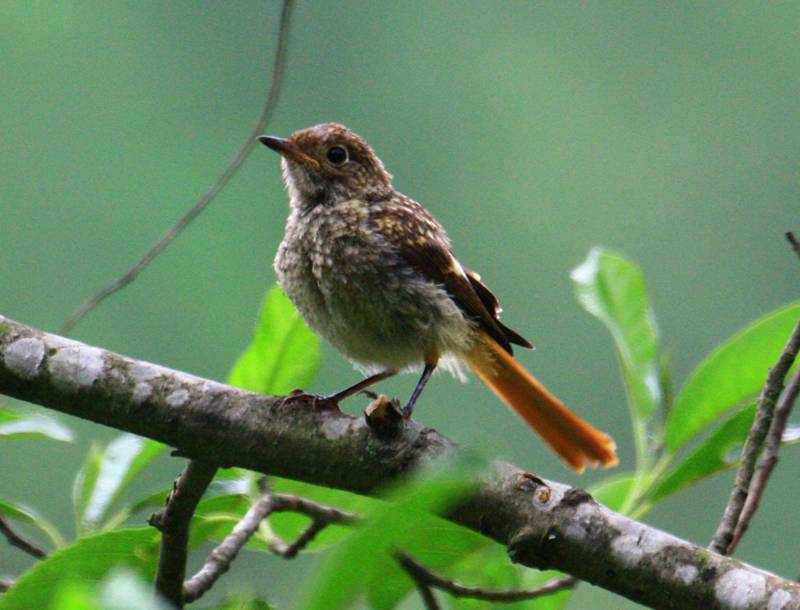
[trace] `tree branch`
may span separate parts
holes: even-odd
[[[262,472],[361,493],[369,493],[388,480],[455,449],[452,441],[415,422],[403,422],[394,436],[378,437],[363,419],[332,411],[320,412],[300,400],[282,408],[283,398],[256,394],[58,337],[0,316],[0,393],[164,442],[193,458],[205,458]],[[586,492],[554,482],[536,483],[512,465],[496,461],[493,471],[482,479],[475,494],[447,518],[506,545],[513,560],[529,567],[557,569],[649,606],[664,608],[712,608],[746,610],[766,607],[770,603],[784,610],[800,608],[800,585],[700,547],[616,513],[594,501]]]
[[[235,526],[231,532],[210,554],[198,572],[183,584],[184,589],[183,598],[187,604],[201,598],[229,568],[241,549],[257,530],[262,520],[273,511],[270,494],[264,494],[257,499],[244,516]]]
[[[70,315],[58,331],[62,334],[66,334],[89,313],[105,300],[134,281],[139,274],[198,216],[211,203],[238,171],[256,145],[256,137],[263,132],[276,107],[281,87],[285,64],[288,42],[289,22],[294,0],[284,0],[280,18],[278,38],[267,99],[256,124],[234,157],[223,170],[212,185],[188,211],[183,214],[173,226],[169,228],[155,244],[122,275],[88,299]]]
[[[329,525],[337,523],[352,523],[358,519],[355,514],[332,507],[323,505],[308,499],[290,494],[271,494],[272,512],[289,511],[301,513],[311,518],[311,522],[293,543],[286,543],[277,539],[273,541],[271,550],[276,554],[287,559],[293,558],[311,542],[321,530]]]
[[[208,462],[197,460],[191,460],[177,481],[164,509],[151,517],[150,524],[158,528],[162,533],[161,548],[155,586],[157,591],[177,608],[184,608],[183,589],[188,552],[189,532],[192,517],[199,501],[216,474],[217,466]]]
[[[255,502],[226,538],[212,551],[199,571],[184,583],[184,602],[189,603],[198,599],[207,592],[222,575],[227,572],[240,551],[256,532],[262,520],[274,512],[289,511],[298,512],[312,518],[311,524],[291,545],[277,539],[272,546],[273,552],[285,558],[293,558],[312,540],[317,533],[332,523],[351,522],[357,518],[351,513],[327,506],[290,494],[275,494],[265,491]]]
[[[0,531],[6,538],[9,544],[18,548],[35,558],[40,559],[46,557],[47,553],[40,547],[19,534],[13,529],[9,521],[4,517],[0,515]]]
[[[735,531],[748,496],[757,460],[772,423],[776,403],[784,387],[784,380],[800,349],[800,320],[795,328],[777,362],[770,370],[766,381],[758,400],[758,410],[742,451],[740,465],[736,475],[733,489],[721,521],[709,545],[710,550],[723,554],[729,554]]]
[[[405,553],[398,553],[398,560],[416,583],[423,583],[427,588],[434,587],[446,591],[457,597],[466,597],[495,602],[513,602],[533,599],[574,587],[578,582],[573,576],[565,576],[554,578],[540,587],[528,590],[520,589],[512,589],[492,591],[478,587],[464,585],[456,581],[444,578],[434,573]]]
[[[733,538],[728,551],[733,552],[747,529],[752,518],[757,510],[769,479],[779,460],[779,453],[782,440],[789,416],[800,391],[800,368],[788,384],[775,409],[774,417],[768,433],[764,455],[754,475],[742,513],[735,529]]]

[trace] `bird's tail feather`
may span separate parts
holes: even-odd
[[[483,333],[481,342],[466,355],[465,359],[476,375],[494,391],[498,396],[544,439],[547,444],[570,466],[580,472],[588,465],[614,466],[618,463],[613,439],[573,413],[559,400],[554,396],[510,354],[488,335]]]

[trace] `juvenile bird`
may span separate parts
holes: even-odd
[[[571,412],[514,359],[511,344],[531,348],[530,343],[499,320],[499,302],[476,274],[456,260],[444,229],[423,206],[393,189],[392,177],[365,140],[340,124],[326,123],[298,131],[287,139],[265,135],[258,140],[282,156],[283,176],[290,199],[290,214],[274,264],[280,284],[311,328],[323,336],[369,377],[324,399],[333,405],[373,384],[408,369],[422,367],[422,374],[402,413],[408,418],[437,364],[460,377],[462,361],[546,441],[567,464],[581,472],[586,464],[610,466],[617,463],[614,440]]]

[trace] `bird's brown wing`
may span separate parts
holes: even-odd
[[[463,268],[465,273],[471,284],[474,290],[486,308],[492,315],[495,321],[511,343],[531,349],[534,347],[530,342],[503,323],[499,318],[502,308],[493,292],[482,282],[479,274],[467,268]]]
[[[371,218],[374,224],[391,243],[396,246],[401,256],[418,271],[445,288],[466,315],[475,321],[509,353],[513,353],[511,342],[530,348],[530,343],[500,322],[498,318],[500,308],[496,298],[474,272],[467,272],[455,258],[442,228],[430,214],[421,205],[407,198],[394,198],[371,210]]]

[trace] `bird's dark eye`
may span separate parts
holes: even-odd
[[[331,164],[336,165],[341,165],[348,160],[348,155],[347,151],[344,147],[338,146],[334,146],[329,148],[327,152],[327,159]]]

